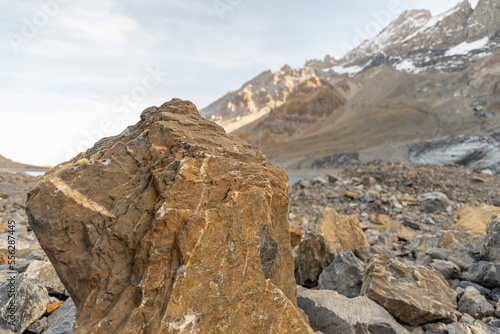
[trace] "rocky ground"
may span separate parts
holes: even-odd
[[[0,172],[0,228],[2,232],[0,236],[0,283],[0,333],[10,333],[8,329],[14,329],[14,333],[44,333],[57,334],[72,333],[72,326],[75,320],[76,309],[66,290],[57,275],[54,268],[45,255],[28,223],[28,219],[25,210],[26,195],[29,187],[38,179],[22,172]],[[13,314],[13,318],[9,318],[9,304],[11,300],[16,308]],[[10,264],[9,254],[15,258],[15,263]],[[13,299],[8,293],[15,290],[16,295]],[[9,244],[9,236],[13,236],[15,241]],[[14,326],[9,326],[8,321],[14,321]],[[12,248],[8,246],[15,246],[15,252]]]
[[[295,260],[295,277],[299,285],[298,304],[306,313],[313,329],[327,333],[500,333],[500,258],[498,234],[500,222],[491,218],[500,212],[500,177],[454,166],[412,165],[383,162],[377,162],[350,168],[334,174],[305,179],[289,187],[291,238]],[[1,328],[7,329],[9,279],[13,277],[17,292],[16,333],[72,333],[76,308],[29,227],[24,206],[27,190],[37,179],[25,174],[2,172],[0,176],[0,220],[3,233],[0,241],[1,253],[8,254],[9,219],[15,221],[16,264],[9,267],[7,255],[1,255],[0,276],[3,282],[0,286]]]
[[[290,187],[290,216],[292,243],[296,260],[296,280],[310,290],[299,290],[299,304],[309,316],[313,328],[328,333],[335,333],[339,325],[346,326],[345,333],[365,333],[362,329],[356,328],[355,323],[367,323],[370,332],[377,333],[500,333],[500,308],[497,309],[500,294],[499,257],[490,256],[492,243],[499,243],[498,235],[492,231],[486,232],[488,223],[500,212],[500,178],[477,170],[465,169],[456,166],[412,165],[384,162],[375,162],[364,165],[352,167],[340,173],[302,180]],[[381,305],[390,313],[385,320],[376,324],[369,323],[381,315],[375,307]],[[335,326],[314,316],[319,313],[324,317],[335,319]],[[350,308],[366,314],[353,318]],[[359,224],[347,223],[349,217]],[[397,327],[394,320],[404,327]]]

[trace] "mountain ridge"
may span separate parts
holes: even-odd
[[[339,60],[327,55],[323,60],[308,60],[303,68],[293,69],[286,65],[278,72],[266,71],[243,85],[241,89],[228,94],[201,111],[203,116],[216,121],[227,129],[264,151],[271,160],[289,169],[315,165],[314,161],[332,161],[331,157],[349,154],[382,159],[389,158],[404,162],[410,162],[410,146],[416,143],[463,135],[489,136],[496,133],[492,126],[500,123],[500,89],[498,83],[500,72],[500,1],[480,0],[474,10],[468,1],[464,1],[444,13],[434,16],[427,10],[405,11],[374,38],[363,43]]]

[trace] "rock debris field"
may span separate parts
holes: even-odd
[[[191,102],[174,99],[159,107],[145,109],[140,122],[114,137],[103,139],[88,151],[36,178],[23,173],[0,172],[0,317],[0,333],[410,333],[500,333],[500,177],[455,166],[413,165],[385,162],[375,162],[304,180],[288,187],[284,170],[271,164],[263,154],[215,124],[201,118]],[[9,264],[9,234],[15,226],[15,263]],[[16,311],[11,313],[8,305],[16,305]]]

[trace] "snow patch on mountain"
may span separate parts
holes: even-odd
[[[466,41],[455,46],[446,51],[445,56],[460,55],[465,55],[474,50],[480,49],[485,47],[488,43],[489,41],[489,37],[485,37],[483,38],[470,43],[466,42]]]

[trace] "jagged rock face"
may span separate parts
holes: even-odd
[[[281,70],[273,73],[269,70],[262,73],[250,81],[246,83],[238,90],[234,92],[230,92],[218,100],[202,110],[201,114],[208,119],[215,121],[224,126],[228,132],[233,130],[250,121],[243,118],[245,116],[261,117],[269,112],[273,109],[282,105],[287,99],[295,87],[303,83],[312,78],[317,78],[322,73],[312,68],[293,69],[289,66],[284,66]]]
[[[472,14],[469,18],[467,24],[467,41],[474,41],[484,36],[488,36],[500,30],[500,1],[496,0],[480,0],[477,5]]]
[[[346,101],[340,92],[327,82],[316,77],[312,77],[305,82],[296,86],[287,99],[279,107],[272,109],[268,115],[263,117],[257,122],[248,127],[244,126],[233,133],[257,147],[261,147],[299,135],[302,131],[315,122],[321,122],[345,105]]]
[[[284,170],[269,163],[264,155],[236,137],[227,135],[221,127],[200,117],[195,106],[187,101],[173,100],[159,107],[148,108],[141,114],[141,121],[117,136],[101,140],[90,150],[52,169],[32,187],[28,196],[27,210],[32,228],[72,298],[78,310],[74,333],[137,333],[268,332],[313,333],[296,306],[296,287],[294,281],[288,222],[287,176]]]
[[[366,267],[363,279],[362,293],[382,306],[398,320],[409,325],[418,325],[439,320],[451,320],[457,307],[456,300],[456,292],[451,289],[446,281],[439,272],[426,269],[427,268],[402,263],[397,260],[377,255],[370,260]]]

